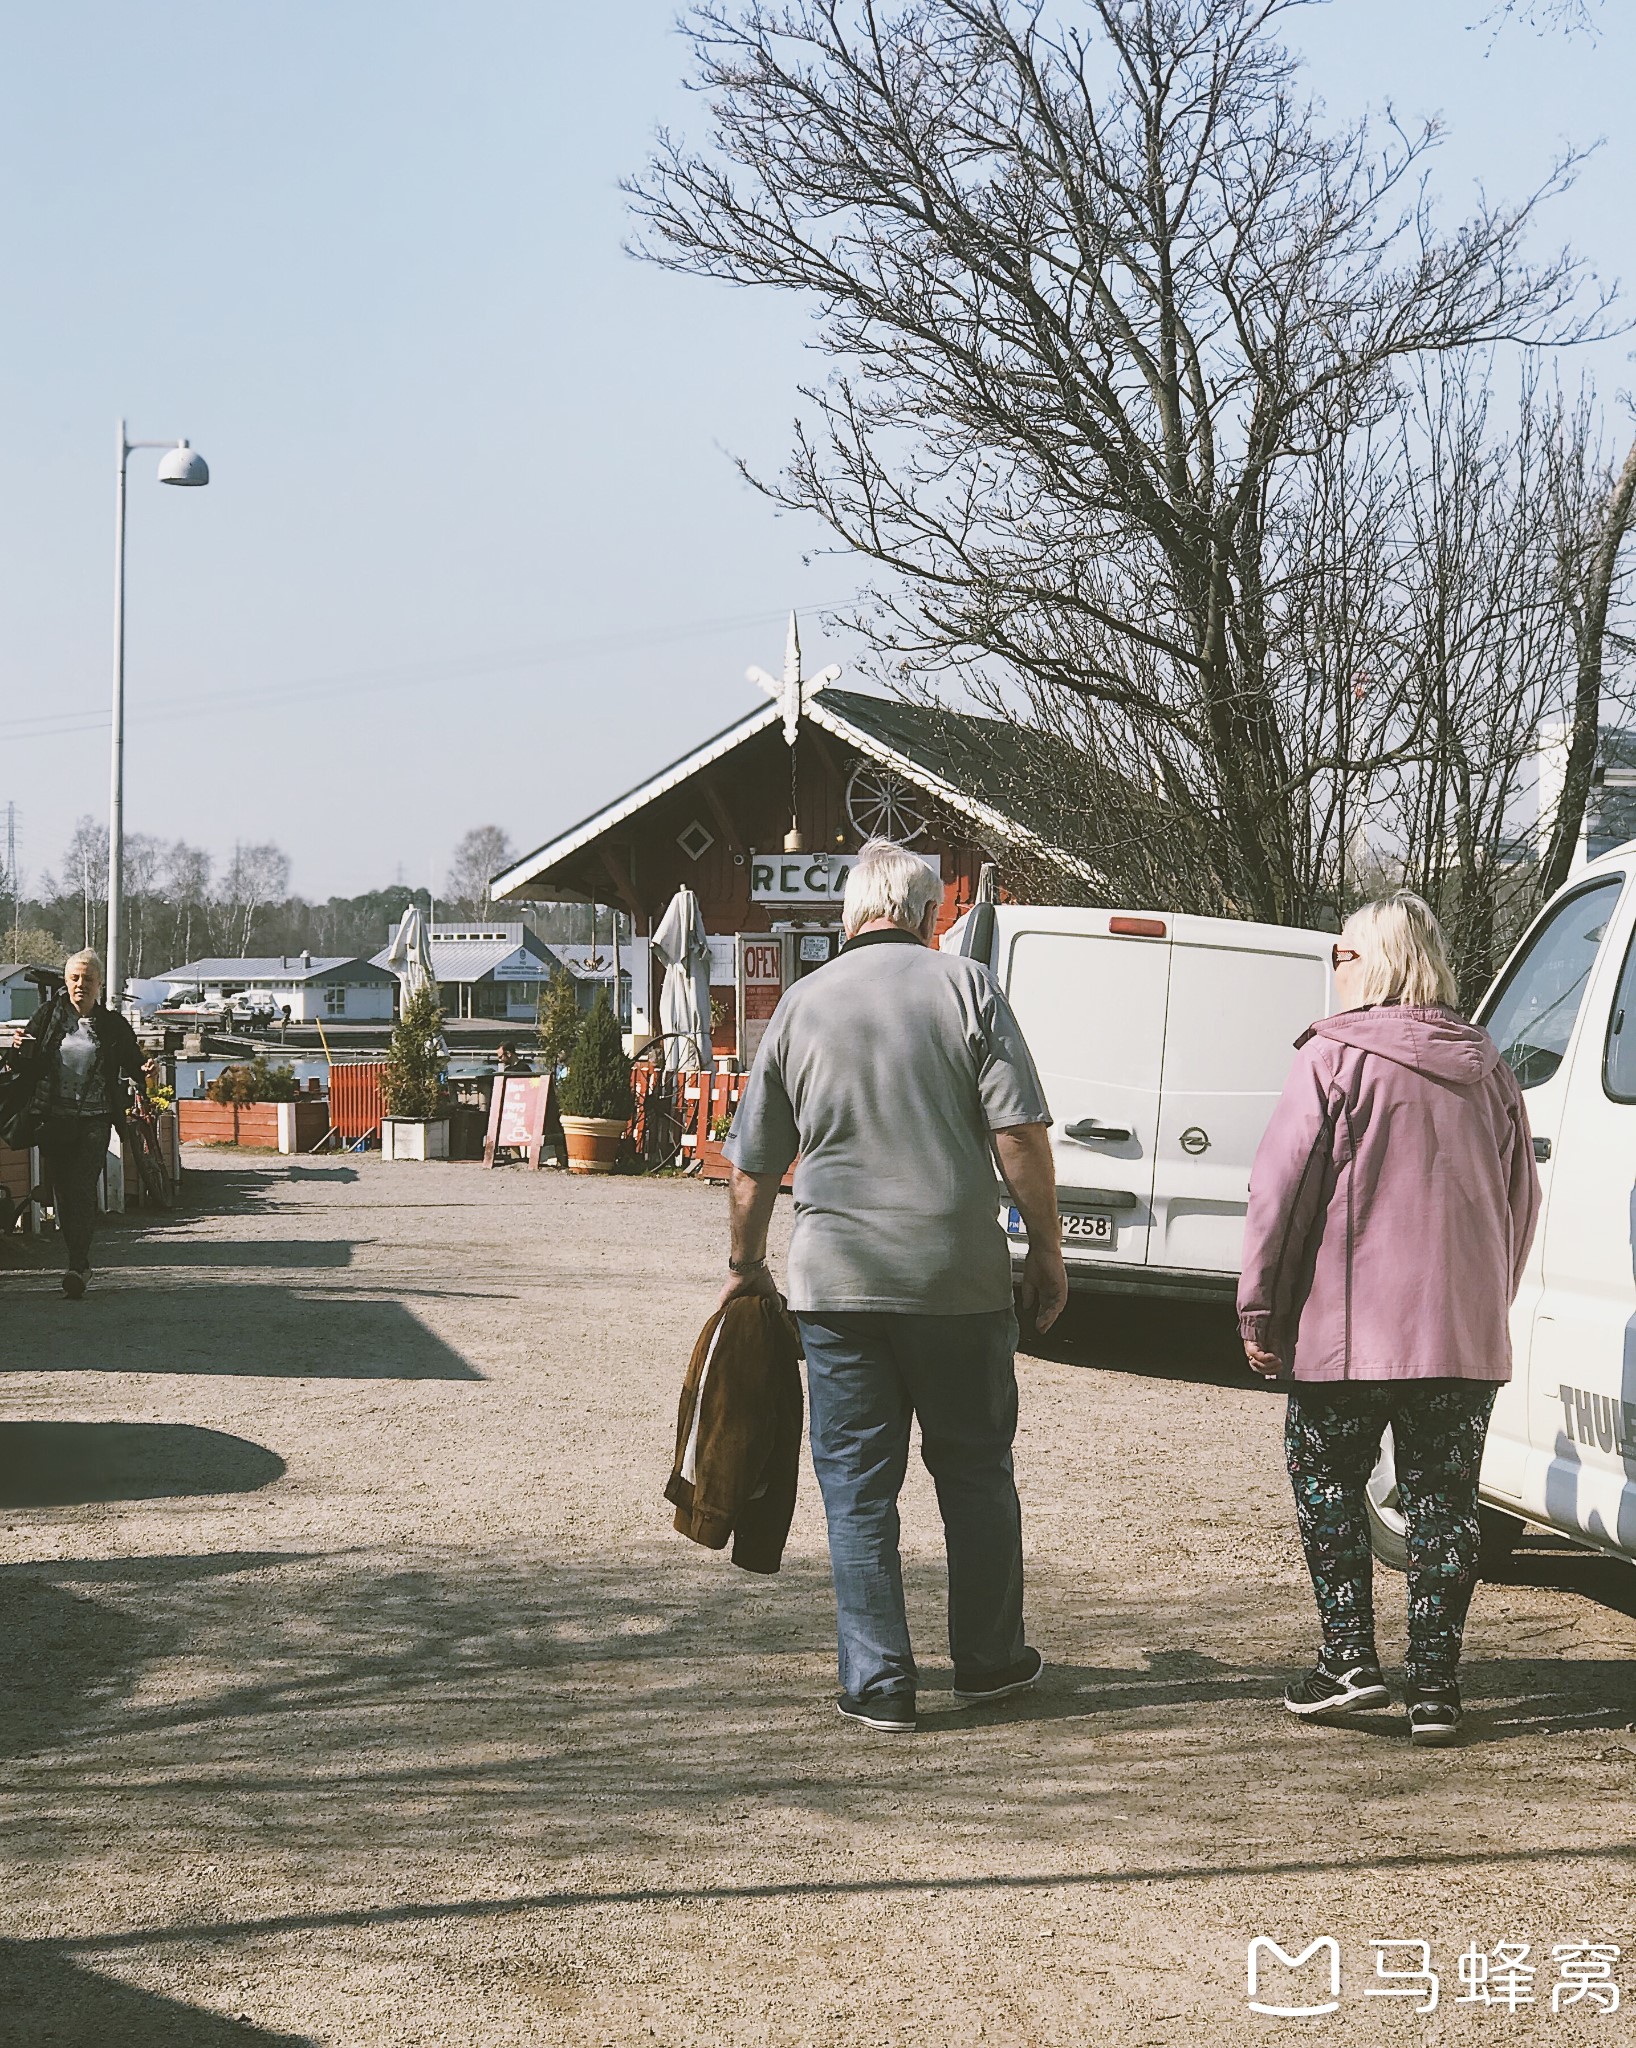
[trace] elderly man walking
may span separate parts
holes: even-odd
[[[807,1357],[812,1458],[825,1505],[837,1608],[842,1716],[889,1733],[914,1731],[917,1677],[903,1599],[897,1506],[915,1417],[943,1519],[948,1563],[948,1620],[956,1700],[974,1706],[1032,1687],[1044,1660],[1024,1639],[1021,1519],[1011,1460],[1018,1408],[1009,1245],[999,1224],[995,1159],[1029,1232],[1022,1300],[1042,1330],[1056,1319],[1066,1299],[1047,1105],[1019,1026],[986,966],[930,947],[942,884],[926,864],[889,840],[865,845],[846,884],[841,955],[785,994],[765,1038],[724,1149],[732,1165],[730,1280],[722,1295],[776,1291],[766,1263],[766,1233],[781,1177],[798,1156],[787,1292]]]

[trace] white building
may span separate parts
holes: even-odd
[[[0,964],[0,1023],[20,1022],[33,1016],[38,1006],[38,991],[26,977],[30,971],[28,965],[19,963]]]
[[[432,925],[428,935],[439,1005],[447,1019],[487,1018],[514,1021],[532,1021],[541,989],[560,968],[554,953],[520,922]],[[385,968],[390,947],[373,956],[373,964]]]
[[[393,1016],[397,977],[371,961],[360,958],[316,956],[304,952],[298,955],[235,959],[205,959],[185,964],[156,977],[171,990],[170,1001],[228,1002],[240,996],[278,1011],[287,1008],[293,1023],[390,1021]]]

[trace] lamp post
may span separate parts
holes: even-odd
[[[117,428],[116,536],[108,893],[105,996],[117,1010],[122,1002],[124,982],[120,951],[123,887],[124,610],[127,457],[134,450],[157,447],[166,450],[157,471],[159,482],[183,486],[203,486],[209,483],[208,465],[187,441],[130,441],[123,418]]]

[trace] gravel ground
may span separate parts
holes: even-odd
[[[918,1467],[905,1494],[906,1569],[924,1676],[922,1732],[905,1741],[841,1726],[832,1712],[832,1621],[821,1517],[808,1471],[782,1574],[755,1580],[671,1534],[662,1495],[682,1365],[717,1284],[725,1198],[702,1185],[197,1153],[183,1217],[107,1230],[94,1294],[78,1307],[56,1295],[51,1250],[9,1240],[0,1277],[6,1396],[0,1430],[0,1821],[5,1849],[0,2043],[125,2048],[255,2042],[393,2048],[430,2044],[846,2044],[1229,2044],[1314,2031],[1249,2013],[1244,1961],[1251,1936],[1341,1942],[1346,1977],[1329,2042],[1631,2040],[1636,2004],[1632,1810],[1636,1572],[1539,1540],[1477,1602],[1467,1648],[1472,1740],[1449,1754],[1411,1752],[1396,1712],[1354,1732],[1299,1727],[1275,1705],[1281,1680],[1311,1654],[1312,1618],[1282,1473],[1277,1398],[1245,1382],[1223,1313],[1079,1302],[1052,1354],[1019,1360],[1031,1634],[1051,1663],[1037,1695],[982,1715],[952,1704],[935,1505]],[[1627,2006],[1608,2018],[1551,2017],[1552,1943],[1618,1942]],[[1459,2000],[1461,1951],[1529,1941],[1537,2002],[1513,2015]],[[1375,1937],[1431,1941],[1445,1981],[1436,2012],[1365,1994]],[[1382,1585],[1387,1644],[1401,1641],[1401,1586]]]

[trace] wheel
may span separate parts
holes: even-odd
[[[919,791],[895,771],[862,761],[853,771],[846,790],[846,803],[849,819],[862,839],[884,837],[909,845],[926,831],[928,820]]]
[[[141,1187],[145,1197],[161,1208],[168,1209],[173,1205],[173,1191],[159,1155],[157,1143],[153,1132],[147,1125],[137,1122],[131,1126],[131,1149],[134,1155]]]
[[[1408,1562],[1406,1524],[1398,1494],[1392,1439],[1389,1429],[1383,1440],[1381,1456],[1367,1484],[1366,1498],[1371,1546],[1376,1560],[1389,1569],[1405,1573]],[[1480,1577],[1495,1577],[1506,1564],[1525,1525],[1521,1519],[1486,1504],[1479,1504],[1480,1543],[1478,1565]]]

